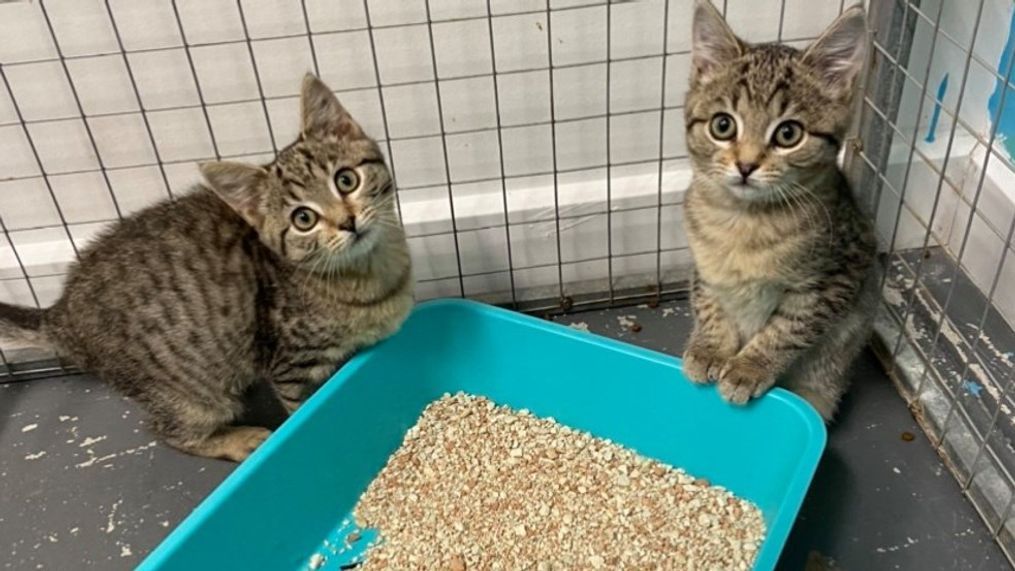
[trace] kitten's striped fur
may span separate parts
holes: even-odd
[[[695,173],[684,204],[687,230],[696,268],[692,292],[695,326],[684,355],[685,372],[694,382],[718,381],[721,394],[732,403],[743,403],[766,392],[777,381],[806,398],[827,419],[831,419],[848,384],[847,369],[867,340],[877,295],[876,243],[869,220],[861,213],[835,160],[850,121],[854,83],[862,65],[866,46],[865,17],[859,5],[845,12],[815,43],[803,52],[778,44],[748,45],[733,34],[711,3],[700,0],[695,10],[692,77],[685,110],[688,146]],[[800,141],[782,146],[775,135],[787,120],[795,122],[782,142]],[[724,129],[729,123],[712,123],[724,113],[736,124],[733,137]]]
[[[367,137],[322,82],[307,75],[302,92],[302,135],[266,166],[223,162],[201,165],[208,186],[125,218],[87,248],[69,275],[62,298],[45,311],[0,305],[0,334],[47,341],[76,364],[91,371],[143,405],[150,412],[152,429],[168,444],[197,455],[241,460],[270,433],[266,428],[229,425],[241,413],[241,396],[254,381],[268,379],[285,407],[292,412],[316,385],[331,375],[352,353],[395,332],[412,305],[412,282],[406,239],[393,211],[394,186],[377,144]],[[293,211],[308,204],[320,215],[316,227],[306,232],[294,228]],[[351,193],[336,190],[335,173],[344,168],[353,168],[361,182]]]

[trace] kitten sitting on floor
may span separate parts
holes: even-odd
[[[836,160],[851,119],[855,82],[862,68],[867,44],[864,10],[858,5],[844,12],[811,46],[802,51],[780,44],[749,44],[737,38],[711,3],[701,0],[696,5],[693,29],[692,74],[685,110],[687,142],[694,172],[685,203],[687,233],[696,268],[692,291],[695,325],[684,355],[684,372],[695,382],[717,381],[723,398],[741,405],[779,383],[807,399],[827,421],[832,417],[848,384],[848,368],[867,341],[877,298],[876,242],[869,219],[859,209]]]
[[[271,433],[267,428],[229,425],[242,411],[241,396],[254,381],[268,379],[288,411],[294,410],[315,386],[332,375],[351,354],[396,332],[412,306],[412,281],[406,240],[393,208],[395,188],[378,145],[365,134],[324,83],[308,74],[302,88],[302,127],[299,139],[280,151],[273,162],[259,166],[224,161],[200,165],[207,184],[173,202],[161,203],[120,221],[85,250],[69,275],[62,298],[45,310],[0,304],[0,336],[51,345],[73,363],[92,372],[148,410],[153,431],[168,444],[191,454],[241,461]]]

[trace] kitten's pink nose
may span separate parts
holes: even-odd
[[[736,161],[736,166],[744,181],[745,181],[749,178],[750,174],[757,170],[760,166],[756,163],[747,163],[739,161]]]

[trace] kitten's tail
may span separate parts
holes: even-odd
[[[43,321],[46,310],[22,306],[0,303],[0,338],[38,345],[49,345],[49,340],[43,328]]]

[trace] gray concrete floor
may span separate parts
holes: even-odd
[[[154,442],[137,407],[87,375],[0,384],[0,560],[8,569],[131,569],[233,469],[234,464],[185,456]],[[866,352],[854,371],[855,385],[830,433],[829,445],[780,564],[780,570],[802,571],[812,553],[834,560],[841,571],[1009,569],[1008,563],[927,442],[873,356]],[[584,323],[590,331],[665,352],[678,355],[691,326],[686,302],[673,302],[651,310],[647,307],[579,313],[555,319],[565,324]],[[261,392],[255,395],[257,418],[271,426],[280,418]],[[642,325],[636,334],[620,324],[625,315]],[[917,435],[914,441],[901,440],[903,431]]]

